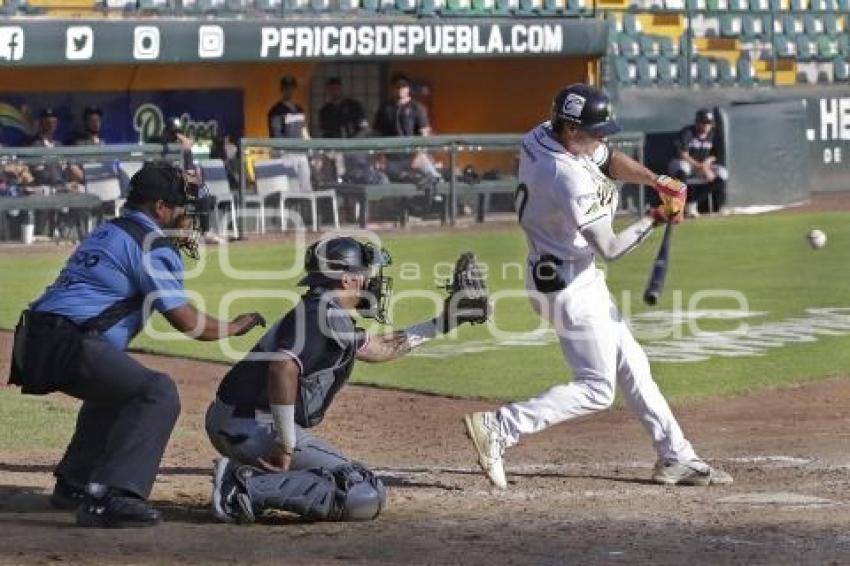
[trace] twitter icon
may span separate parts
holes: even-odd
[[[66,30],[66,60],[87,60],[92,59],[94,43],[94,35],[91,26],[69,26]]]

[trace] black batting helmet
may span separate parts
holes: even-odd
[[[613,116],[613,108],[610,99],[606,93],[587,84],[577,83],[562,89],[556,96],[553,102],[551,122],[554,130],[559,132],[565,124],[572,124],[595,135],[606,136],[620,132],[622,128]]]

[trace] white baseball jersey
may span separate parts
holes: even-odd
[[[549,122],[544,122],[529,132],[522,141],[516,204],[521,226],[526,234],[529,246],[529,255],[532,260],[546,254],[553,255],[569,264],[565,272],[573,279],[593,265],[594,253],[579,230],[594,222],[611,222],[617,207],[617,186],[598,169],[608,158],[608,147],[602,143],[593,157],[571,154],[558,142]]]

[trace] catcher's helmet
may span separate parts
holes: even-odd
[[[387,251],[370,243],[363,243],[351,237],[342,236],[324,239],[316,242],[308,247],[305,256],[305,264],[306,276],[299,281],[299,285],[312,288],[321,287],[333,287],[335,281],[339,281],[345,273],[365,273],[369,275],[361,301],[356,308],[363,317],[377,318],[380,322],[386,322],[386,309],[392,289],[392,278],[383,275],[383,267],[391,265],[391,259]]]
[[[618,122],[614,120],[612,104],[609,97],[604,92],[586,84],[578,83],[562,89],[556,96],[553,102],[551,122],[555,131],[560,131],[564,124],[573,124],[595,135],[606,136],[619,132],[623,129]]]

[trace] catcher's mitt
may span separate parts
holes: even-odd
[[[480,324],[486,322],[491,314],[491,306],[486,284],[482,271],[476,260],[474,253],[465,251],[457,260],[452,280],[443,287],[449,294],[446,300],[443,314],[444,324],[444,331],[447,332],[459,325],[465,323]]]

